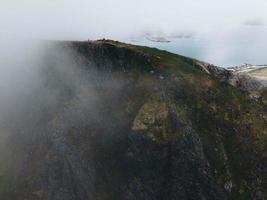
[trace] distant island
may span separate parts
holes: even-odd
[[[164,37],[158,37],[148,36],[149,35],[145,36],[146,39],[153,42],[165,43],[169,43],[172,42]]]

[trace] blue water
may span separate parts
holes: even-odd
[[[254,64],[267,64],[267,53],[266,49],[267,45],[267,41],[265,37],[261,37],[261,32],[257,33],[256,35],[246,30],[242,31],[229,38],[222,37],[204,38],[199,37],[191,38],[170,39],[170,43],[153,42],[146,39],[142,39],[137,41],[127,41],[133,44],[154,47],[172,52],[178,54],[194,58],[213,64],[223,67],[237,66],[245,63]]]
[[[205,57],[205,49],[204,47],[206,46],[204,41],[197,40],[191,39],[180,39],[172,40],[171,42],[167,43],[153,42],[145,39],[143,40],[132,42],[131,40],[130,43],[138,45],[153,47],[154,47],[171,52],[189,57],[196,58],[200,59]]]

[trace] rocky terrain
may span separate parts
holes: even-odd
[[[258,82],[260,88],[261,87],[267,87],[267,66],[265,65],[259,65],[243,64],[245,65],[240,65],[242,66],[228,68],[228,70],[232,72],[232,73],[238,75],[236,76],[245,77],[249,77],[249,78],[254,80],[254,81]]]
[[[0,197],[4,200],[103,200],[120,199],[124,200],[201,199],[262,199],[267,199],[267,112],[266,102],[267,92],[253,80],[248,82],[228,70],[210,65],[206,63],[152,48],[137,46],[106,40],[89,42],[58,42],[49,47],[44,57],[43,80],[44,89],[38,89],[31,94],[36,97],[48,90],[51,97],[57,96],[43,105],[44,100],[28,100],[24,103],[31,105],[20,119],[24,123],[1,124],[0,130],[3,143],[0,147],[5,149],[0,156]],[[260,98],[251,98],[251,94],[256,91],[260,91]],[[8,120],[13,122],[14,118]]]
[[[241,66],[228,68],[223,68],[216,66],[208,64],[209,63],[198,62],[199,66],[199,69],[217,78],[222,82],[227,83],[239,89],[248,93],[253,100],[259,101],[266,102],[266,98],[267,82],[266,65],[254,65],[246,64]]]
[[[238,66],[226,68],[230,71],[238,73],[246,73],[261,69],[263,69],[267,67],[267,65],[254,65],[246,63],[245,64]]]

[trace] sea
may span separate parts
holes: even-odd
[[[239,66],[244,64],[263,65],[267,64],[267,38],[263,32],[259,32],[255,33],[250,29],[246,29],[236,33],[231,37],[223,35],[214,37],[201,37],[201,36],[181,38],[169,38],[168,41],[170,42],[158,42],[152,41],[146,38],[145,37],[137,40],[128,40],[127,42],[132,44],[153,47],[164,50],[174,53],[193,58],[213,64],[222,67],[230,67]]]

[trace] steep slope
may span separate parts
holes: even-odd
[[[210,70],[216,71],[217,67],[207,66],[199,61],[151,48],[125,44],[107,40],[90,42],[60,42],[51,48],[61,51],[72,51],[71,59],[78,70],[73,73],[64,73],[55,66],[66,62],[49,50],[45,58],[45,86],[53,90],[60,97],[57,103],[47,106],[42,112],[42,117],[29,128],[6,127],[0,131],[12,132],[8,140],[9,155],[1,156],[0,173],[1,199],[53,200],[118,199],[267,199],[267,174],[266,151],[267,137],[266,108],[261,101],[253,101],[247,93],[219,80]]]
[[[250,97],[255,101],[259,101],[264,104],[266,105],[266,97],[265,92],[267,89],[267,80],[264,73],[265,73],[265,67],[261,66],[255,66],[246,64],[246,65],[238,67],[230,68],[223,68],[212,65],[207,63],[199,62],[198,66],[200,70],[209,74],[215,77],[219,80],[224,83],[227,83],[249,94]]]

